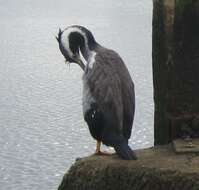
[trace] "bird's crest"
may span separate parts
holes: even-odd
[[[61,39],[61,36],[62,32],[60,28],[59,29],[58,36],[56,36],[57,41],[60,43]]]

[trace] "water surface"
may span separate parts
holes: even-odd
[[[62,0],[58,1],[48,0],[39,1],[21,0],[0,0],[0,115],[0,183],[1,189],[13,189],[17,190],[26,189],[36,190],[41,189],[51,190],[56,189],[63,175],[76,158],[92,154],[95,148],[95,142],[91,137],[82,116],[81,98],[82,96],[82,70],[76,65],[65,66],[63,56],[59,53],[58,45],[54,37],[57,33],[59,27],[63,28],[72,24],[79,24],[87,27],[92,31],[97,41],[104,46],[116,50],[121,56],[127,65],[135,84],[136,96],[136,110],[134,126],[130,144],[135,149],[153,146],[153,117],[151,43],[152,2],[148,0],[137,0],[133,1],[127,0],[120,1],[108,0]]]

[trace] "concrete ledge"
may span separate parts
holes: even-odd
[[[172,148],[169,146],[163,146],[155,148],[137,151],[137,154],[139,158],[137,161],[127,161],[119,159],[117,155],[107,156],[92,156],[80,159],[75,163],[65,175],[59,187],[59,190],[199,190],[199,158],[197,154],[179,155],[174,153]]]

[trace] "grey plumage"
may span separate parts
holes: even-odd
[[[115,52],[111,50],[102,47],[98,47],[96,51],[97,51],[96,60],[91,71],[89,70],[85,73],[88,85],[89,85],[92,95],[96,100],[100,108],[106,116],[110,118],[114,124],[115,128],[110,130],[118,131],[118,135],[122,133],[127,140],[130,138],[134,115],[135,100],[134,89],[134,85],[132,81],[128,71],[125,65],[119,55]]]
[[[79,26],[72,26],[63,31],[59,31],[57,39],[62,53],[69,62],[83,63],[80,54],[81,52],[86,61],[84,69],[83,79],[84,83],[83,88],[84,88],[83,101],[84,118],[88,125],[92,136],[97,140],[101,141],[105,144],[114,147],[119,156],[125,159],[136,159],[136,156],[128,145],[128,140],[130,137],[133,123],[135,106],[135,102],[134,85],[128,70],[120,56],[114,51],[103,47],[96,42],[90,31],[83,27]],[[71,46],[75,51],[71,51]],[[73,45],[69,42],[75,43]]]

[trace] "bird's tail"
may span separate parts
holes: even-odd
[[[122,159],[129,160],[137,160],[137,157],[133,150],[129,147],[127,142],[122,142],[122,143],[115,145],[114,148],[116,152]]]

